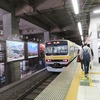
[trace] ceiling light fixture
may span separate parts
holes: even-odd
[[[81,40],[83,41],[83,36],[81,36]]]
[[[76,0],[72,0],[72,4],[74,9],[75,14],[79,14],[78,1]]]
[[[100,13],[100,9],[96,10],[94,10],[93,13],[96,13],[94,14]]]
[[[78,22],[78,27],[80,35],[83,35],[82,31],[82,27],[81,22]]]

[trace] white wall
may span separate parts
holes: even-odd
[[[100,24],[100,17],[98,16],[93,17],[93,15],[90,19],[89,33],[89,36],[91,33],[90,41],[90,45],[94,52],[94,61],[93,59],[94,64],[99,64],[98,55],[98,40],[97,36],[98,38],[97,31],[100,30],[98,27]]]

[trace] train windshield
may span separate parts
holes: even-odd
[[[62,41],[58,42],[51,42],[46,44],[46,55],[67,55],[68,53],[68,47],[67,43],[68,45],[67,41]]]

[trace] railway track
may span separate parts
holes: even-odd
[[[16,99],[14,100],[34,100],[46,87],[60,74],[58,73],[51,73],[50,75],[46,75],[48,76],[41,79],[40,80],[39,82],[38,82],[34,85],[28,90],[23,94],[21,95]]]

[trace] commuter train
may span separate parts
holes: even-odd
[[[68,40],[51,40],[53,41],[46,42],[45,47],[45,62],[47,70],[53,72],[61,72],[63,69],[63,67],[66,67],[71,60],[75,58],[76,55],[77,57],[77,52],[79,48],[79,46],[72,42]]]

